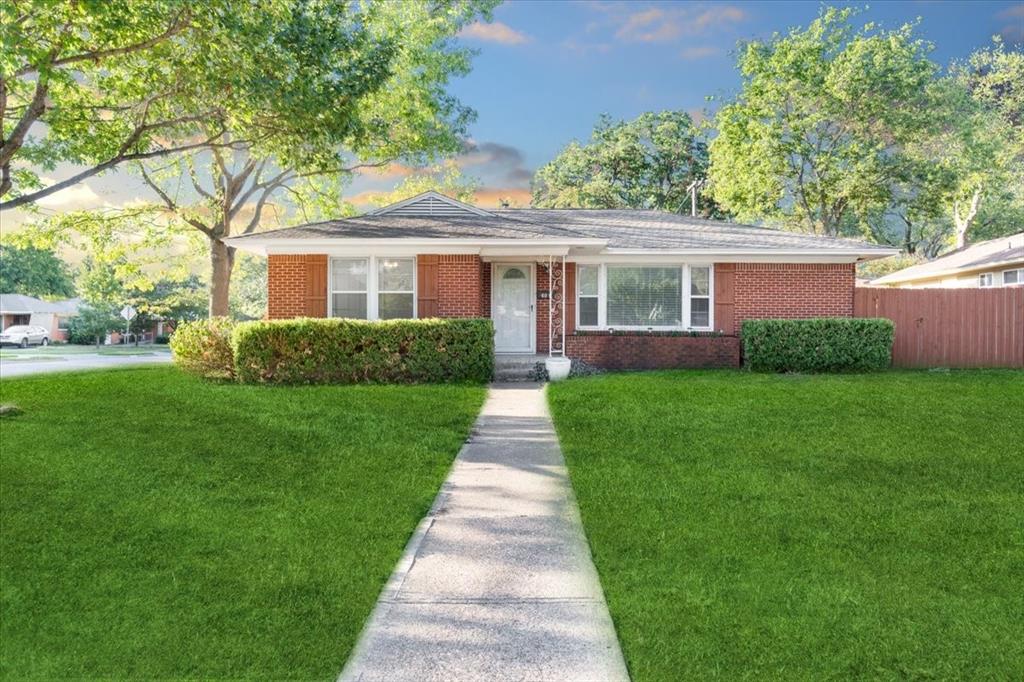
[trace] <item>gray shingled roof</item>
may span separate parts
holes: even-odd
[[[984,268],[990,265],[1020,261],[1024,262],[1024,232],[973,244],[939,257],[933,260],[903,269],[874,280],[874,284],[884,284],[924,279],[957,272],[966,272]]]
[[[491,211],[491,216],[403,216],[387,214],[369,215],[310,224],[235,238],[235,242],[275,239],[362,239],[429,238],[530,239],[606,239],[610,249],[783,249],[885,251],[889,248],[858,241],[787,232],[754,226],[704,219],[657,211],[645,210],[533,209],[502,209]]]

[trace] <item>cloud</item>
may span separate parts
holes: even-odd
[[[1000,12],[996,15],[997,19],[1009,22],[999,30],[999,35],[1009,44],[1024,43],[1024,4],[1019,4],[1010,7]]]
[[[585,56],[594,53],[604,54],[610,51],[612,44],[605,42],[582,42],[570,37],[560,43],[562,48],[579,56]]]
[[[519,187],[486,187],[474,192],[474,204],[482,208],[500,208],[504,200],[514,207],[529,207],[532,196],[530,190]]]
[[[702,35],[746,21],[750,16],[743,8],[733,5],[708,5],[703,3],[683,5],[657,6],[628,3],[606,3],[602,4],[586,4],[599,18],[586,24],[586,33],[594,33],[601,25],[610,29],[615,40],[625,43],[650,43],[669,42],[684,36]]]
[[[499,21],[489,23],[475,22],[464,27],[459,33],[459,37],[485,42],[490,42],[505,45],[520,45],[530,42],[531,38],[527,35],[514,29]]]
[[[36,201],[37,205],[45,208],[71,211],[80,209],[96,207],[104,203],[103,199],[90,187],[83,182],[58,191]],[[41,178],[44,184],[51,185],[57,181],[47,178]]]
[[[534,173],[525,166],[524,156],[520,150],[514,147],[494,142],[486,142],[478,143],[470,139],[465,141],[463,152],[454,160],[460,168],[474,168],[485,172],[490,176],[502,176],[506,182],[517,185],[529,183]]]
[[[381,167],[376,167],[362,168],[357,170],[358,174],[374,178],[389,179],[395,179],[407,177],[415,172],[415,168],[401,163],[393,162]]]
[[[685,48],[680,52],[680,56],[685,60],[691,61],[698,60],[718,55],[722,53],[721,48],[710,46],[690,46]]]

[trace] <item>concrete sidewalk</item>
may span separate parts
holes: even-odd
[[[582,529],[564,463],[548,412],[543,387],[536,384],[494,384],[471,436],[460,453],[428,516],[422,521],[383,592],[340,679],[367,682],[373,680],[625,680],[629,679]]]

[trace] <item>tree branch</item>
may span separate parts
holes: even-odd
[[[109,57],[127,54],[147,49],[181,32],[188,24],[188,10],[183,10],[163,33],[137,43],[116,48],[103,49],[95,49],[50,61],[48,65],[52,67],[62,66],[81,61],[89,61],[98,62]],[[15,71],[13,75],[18,77],[39,71],[40,67],[36,65],[28,65]]]

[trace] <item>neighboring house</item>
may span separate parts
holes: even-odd
[[[34,297],[18,294],[0,294],[0,330],[16,325],[32,325],[44,327],[50,332],[49,340],[54,341],[67,341],[68,321],[78,314],[79,299],[69,299],[52,302],[43,301]]]
[[[747,318],[797,318],[852,315],[856,263],[896,254],[896,250],[855,241],[798,234],[654,211],[633,210],[519,209],[482,210],[431,191],[362,216],[231,238],[232,247],[268,256],[268,318],[339,317],[370,319],[429,317],[489,317],[494,321],[496,353],[561,353],[608,369],[683,366],[736,366],[739,362],[739,325]]]
[[[1014,286],[1024,285],[1024,232],[970,245],[927,262],[906,268],[873,280],[870,285],[906,288],[968,288]]]

